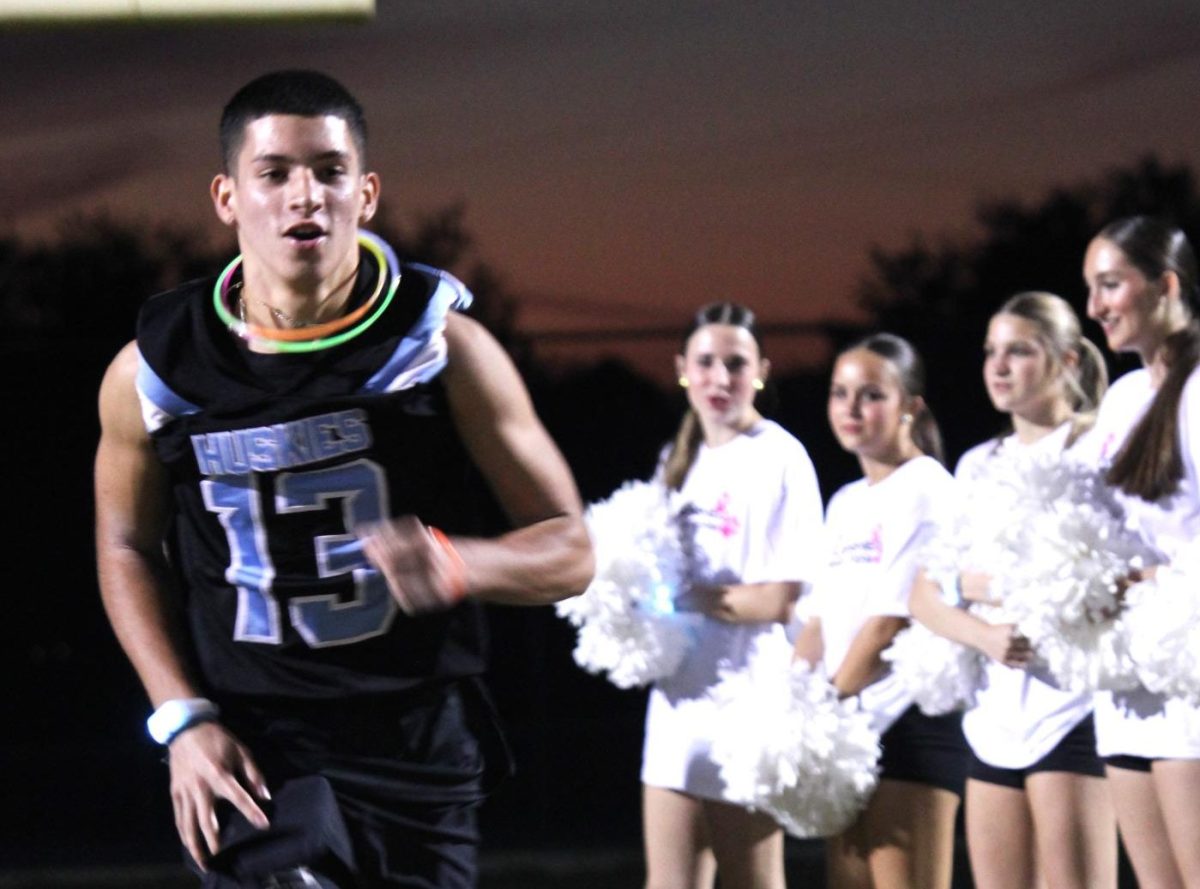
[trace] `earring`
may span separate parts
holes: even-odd
[[[913,419],[913,415],[910,413],[903,413],[900,418],[902,423],[907,424],[911,423]]]
[[[687,389],[689,386],[689,382],[687,377],[681,375],[678,379],[678,383],[681,388]]]
[[[752,388],[758,391],[762,391],[765,386],[764,381],[760,378],[755,378],[752,382]]]

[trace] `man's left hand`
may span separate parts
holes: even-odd
[[[390,591],[404,612],[410,615],[447,608],[461,600],[467,594],[467,581],[465,564],[447,539],[412,516],[357,527],[356,532],[363,545],[363,552],[370,563],[383,574]]]

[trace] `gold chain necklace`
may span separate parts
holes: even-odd
[[[277,323],[288,329],[301,329],[321,324],[318,320],[304,321],[291,316],[272,305],[260,299],[253,300],[269,311]],[[248,323],[246,299],[243,283],[239,281],[233,287],[238,290],[238,317],[244,323]],[[316,307],[318,311],[324,305],[324,301]],[[333,294],[325,299],[330,299]]]

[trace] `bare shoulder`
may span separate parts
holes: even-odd
[[[453,312],[447,316],[445,333],[448,351],[449,365],[451,369],[477,369],[480,364],[498,360],[508,364],[512,364],[503,348],[495,338],[480,322],[466,316]]]
[[[138,363],[138,351],[136,341],[130,341],[121,349],[110,363],[105,376],[105,382],[114,375],[120,375],[128,379],[131,384],[135,380]]]
[[[469,345],[470,341],[483,338],[495,340],[479,322],[470,317],[457,312],[451,311],[446,318],[446,337],[452,349],[457,345]]]
[[[452,312],[448,317],[445,331],[448,355],[445,378],[451,397],[470,400],[474,408],[495,411],[524,410],[528,405],[528,396],[523,382],[512,361],[499,342],[478,321]]]
[[[476,321],[452,314],[447,320],[448,365],[442,374],[457,432],[515,526],[522,527],[554,516],[577,515],[582,511],[570,471],[554,443],[538,419],[527,390],[515,366],[497,340]]]
[[[140,441],[146,438],[136,386],[139,358],[136,342],[131,341],[116,355],[106,371],[99,391],[99,408],[102,431],[104,438],[115,438],[128,441]]]
[[[135,343],[130,343],[121,350],[111,363],[102,382],[99,397],[101,431],[94,468],[98,546],[119,548],[133,546],[149,551],[161,545],[165,508],[166,483],[143,419],[136,383],[140,359]]]

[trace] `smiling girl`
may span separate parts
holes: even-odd
[[[1186,235],[1172,225],[1149,217],[1130,217],[1109,224],[1090,242],[1082,269],[1088,289],[1088,316],[1100,323],[1110,350],[1137,354],[1144,366],[1118,379],[1105,398],[1092,436],[1100,463],[1111,464],[1107,478],[1120,492],[1132,524],[1161,557],[1159,571],[1177,561],[1200,540],[1200,311],[1196,258]],[[1166,698],[1139,688],[1132,692],[1101,694],[1096,701],[1097,746],[1105,761],[1122,837],[1141,886],[1171,889],[1200,886],[1200,711],[1176,698]]]

